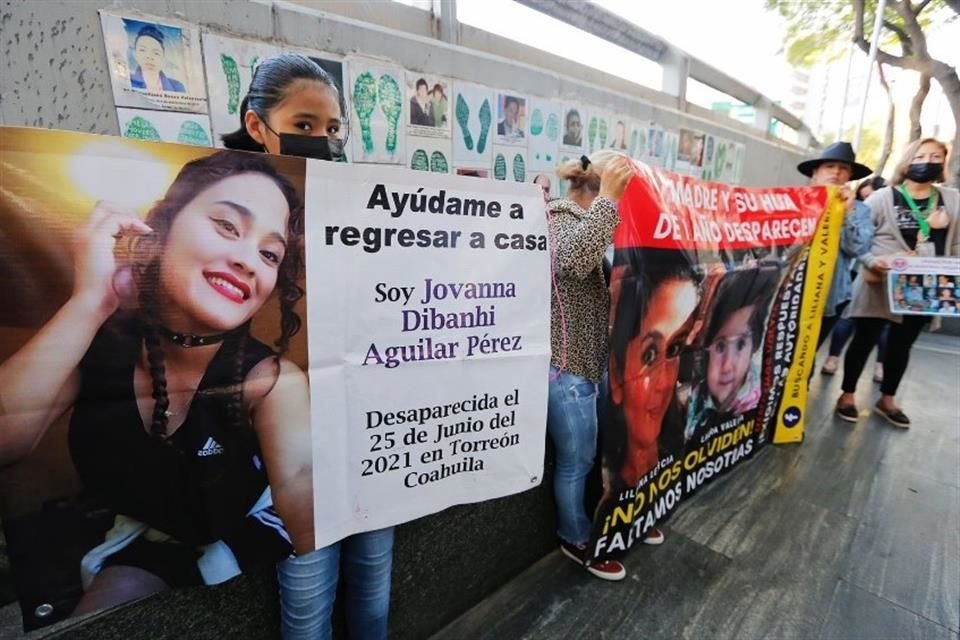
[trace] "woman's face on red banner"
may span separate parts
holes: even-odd
[[[684,279],[665,280],[648,299],[647,311],[636,335],[629,343],[624,361],[621,405],[629,432],[629,439],[647,446],[654,446],[659,435],[663,418],[672,397],[679,370],[679,356],[684,346],[688,320],[698,301],[697,287],[692,281]]]
[[[201,192],[181,210],[171,226],[161,267],[160,284],[163,295],[160,308],[171,330],[195,333],[220,332],[235,329],[251,318],[263,306],[275,287],[279,265],[285,254],[288,206],[284,195],[270,177],[259,174],[247,173],[225,178]]]

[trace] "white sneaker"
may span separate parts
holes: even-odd
[[[825,362],[821,369],[821,373],[825,375],[834,375],[838,369],[839,363],[839,358],[836,356],[829,356]]]
[[[884,378],[883,363],[876,363],[874,368],[873,381],[876,383],[882,383]]]

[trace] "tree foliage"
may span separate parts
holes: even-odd
[[[928,52],[925,32],[931,25],[960,16],[960,0],[888,0],[881,20],[883,27],[876,56],[877,63],[912,70],[935,79],[940,85],[958,124],[952,147],[958,152],[951,154],[949,182],[960,185],[960,77],[952,65],[932,57]],[[869,52],[874,22],[879,4],[877,0],[766,0],[766,7],[786,18],[787,36],[784,49],[790,62],[799,66],[806,66],[841,54],[846,44],[851,42],[865,52]],[[911,127],[918,135],[920,127]]]

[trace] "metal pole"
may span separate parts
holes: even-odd
[[[876,12],[871,44],[868,58],[867,73],[861,106],[861,110],[853,146],[855,151],[859,149],[860,144],[870,85],[873,71],[873,67],[876,57],[886,2],[886,0],[879,0]]]
[[[847,105],[853,56],[855,47],[855,43],[851,40],[849,47],[842,101],[836,134],[836,140],[841,140],[843,133],[843,124]]]

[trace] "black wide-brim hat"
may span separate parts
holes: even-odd
[[[798,171],[808,177],[812,177],[813,172],[822,164],[829,162],[840,162],[851,166],[851,180],[859,180],[872,174],[873,170],[865,165],[856,162],[854,150],[849,142],[836,142],[825,148],[819,158],[803,161],[797,165]]]

